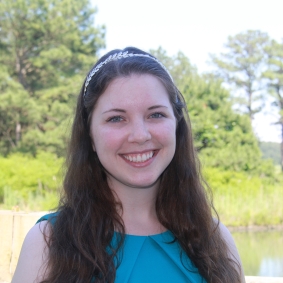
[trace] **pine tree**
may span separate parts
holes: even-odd
[[[243,112],[248,114],[251,123],[254,115],[261,110],[262,106],[255,106],[255,104],[259,104],[264,94],[264,87],[261,74],[266,63],[266,58],[264,48],[269,42],[269,37],[267,34],[257,30],[248,30],[248,31],[232,36],[228,36],[228,41],[225,46],[227,51],[225,53],[221,53],[219,56],[211,55],[212,62],[217,68],[216,74],[226,82],[234,86],[237,91],[235,94],[237,98],[236,100]]]
[[[273,99],[273,105],[275,105],[279,111],[279,118],[277,122],[281,127],[281,167],[283,172],[283,41],[281,44],[272,39],[271,44],[266,47],[265,51],[268,55],[268,70],[262,74],[263,76],[268,79],[268,84],[270,88],[270,93]]]
[[[66,126],[71,118],[75,98],[79,91],[79,87],[90,66],[96,61],[97,52],[104,47],[104,41],[105,27],[94,27],[94,16],[96,11],[91,5],[89,0],[19,0],[15,1],[3,0],[0,4],[0,66],[4,66],[0,70],[1,79],[0,106],[1,115],[0,128],[0,153],[7,154],[12,150],[18,150],[31,152],[35,154],[38,148],[55,152],[59,155],[63,154],[67,133]]]

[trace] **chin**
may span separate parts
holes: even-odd
[[[130,187],[137,189],[148,189],[152,188],[155,184],[156,183],[151,183],[149,184],[140,184],[142,185],[138,184],[128,185]]]
[[[140,189],[148,189],[153,187],[157,185],[160,179],[160,176],[154,178],[152,175],[150,178],[139,178],[141,179],[135,178],[128,178],[124,179],[116,177],[108,173],[108,182],[111,188],[112,186],[113,190],[116,185],[120,186],[121,185],[125,187]]]

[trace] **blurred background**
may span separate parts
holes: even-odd
[[[167,67],[187,102],[188,111],[191,119],[196,147],[203,165],[203,173],[213,191],[215,206],[222,222],[230,228],[240,251],[246,275],[273,276],[283,276],[283,81],[283,31],[282,16],[283,4],[281,0],[257,1],[229,0],[170,1],[88,0],[2,0],[0,4],[0,209],[25,212],[50,210],[56,208],[64,170],[64,160],[77,96],[86,74],[99,57],[113,49],[134,46],[150,52]]]

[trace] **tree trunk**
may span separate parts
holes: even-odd
[[[21,125],[18,121],[16,125],[16,130],[15,131],[17,132],[15,133],[16,135],[15,134],[16,138],[15,142],[17,146],[21,138]]]
[[[253,117],[252,102],[253,91],[252,90],[252,84],[250,80],[248,91],[248,112],[250,113],[248,113],[250,121],[251,126],[252,125]]]

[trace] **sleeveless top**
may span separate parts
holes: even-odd
[[[197,269],[187,255],[183,252],[181,252],[181,248],[177,241],[171,242],[175,239],[173,235],[169,230],[160,234],[145,236],[130,235],[126,234],[123,246],[123,252],[117,255],[121,256],[122,260],[116,271],[116,276],[115,283],[170,283],[174,282],[179,283],[206,283],[205,279],[200,275]],[[56,218],[56,213],[51,213],[40,218],[36,223],[47,220],[54,225]],[[117,235],[115,231],[114,236]]]

